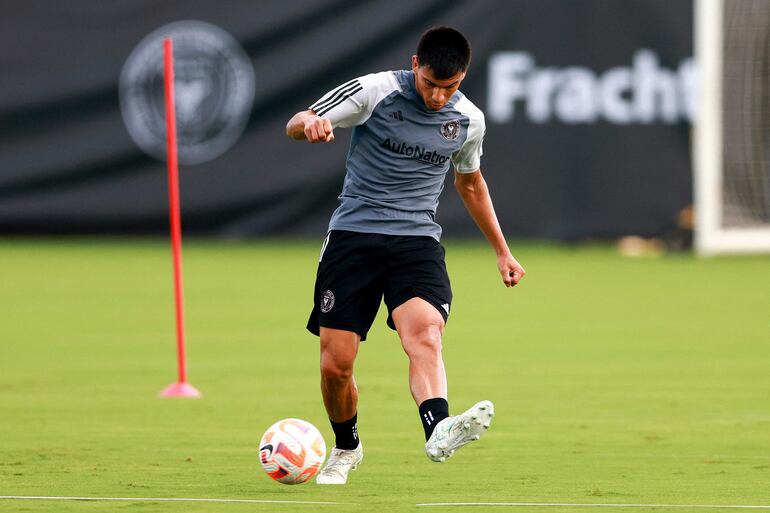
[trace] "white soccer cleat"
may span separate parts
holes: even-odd
[[[447,417],[438,423],[425,446],[426,455],[434,462],[443,462],[453,455],[457,449],[471,442],[479,439],[489,427],[494,413],[494,406],[492,402],[484,400],[478,403],[460,415]]]
[[[361,463],[363,459],[363,451],[362,444],[359,442],[358,448],[351,450],[345,450],[334,447],[326,463],[319,473],[316,479],[317,484],[324,484],[341,485],[346,483],[350,471],[356,469]]]

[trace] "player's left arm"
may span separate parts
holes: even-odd
[[[486,182],[479,168],[469,173],[455,172],[454,184],[468,212],[496,252],[498,268],[504,283],[507,287],[515,286],[525,276],[525,270],[512,255],[501,229],[496,215]]]

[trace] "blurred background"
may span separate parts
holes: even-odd
[[[357,76],[383,70],[408,68],[421,32],[434,25],[451,25],[465,32],[473,44],[473,60],[462,91],[486,113],[487,127],[482,164],[504,230],[509,237],[561,241],[615,238],[630,234],[664,238],[676,230],[683,210],[693,202],[689,131],[694,114],[693,7],[691,0],[407,0],[167,1],[72,2],[42,1],[6,4],[0,23],[0,228],[1,234],[160,235],[168,233],[162,76],[162,37],[172,35],[175,46],[183,229],[186,234],[234,239],[273,237],[322,238],[342,184],[349,130],[339,130],[334,144],[310,147],[289,140],[283,131],[287,120],[335,86]],[[442,195],[438,215],[446,237],[481,237],[450,185]]]

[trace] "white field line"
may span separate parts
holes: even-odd
[[[738,505],[680,504],[658,504],[654,503],[646,504],[616,503],[547,503],[525,502],[442,502],[440,503],[421,503],[414,505],[420,507],[484,506],[495,507],[544,507],[563,508],[574,507],[597,508],[624,508],[713,509],[765,509],[770,510],[770,505]],[[149,502],[193,502],[216,503],[247,503],[315,505],[355,505],[355,503],[277,500],[204,498],[153,498],[131,497],[78,497],[56,496],[0,496],[0,500],[17,500],[106,501]]]
[[[64,501],[117,501],[140,502],[194,502],[217,503],[255,503],[278,504],[295,504],[318,505],[343,505],[352,503],[301,501],[277,500],[241,499],[194,498],[151,498],[129,497],[76,497],[54,496],[0,496],[0,500],[4,499],[9,500],[49,500],[53,501],[57,500]]]
[[[419,507],[435,507],[468,506],[488,506],[492,507],[497,506],[520,507],[547,507],[560,508],[575,507],[598,508],[657,508],[682,509],[686,508],[697,509],[766,509],[770,510],[770,505],[718,505],[696,504],[637,504],[621,503],[617,504],[601,503],[592,504],[584,503],[543,503],[521,502],[467,502],[445,503],[427,503],[415,504]]]

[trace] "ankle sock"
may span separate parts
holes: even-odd
[[[448,402],[446,399],[438,397],[426,400],[419,405],[419,410],[420,416],[425,433],[426,442],[429,439],[435,427],[440,421],[449,416]]]
[[[349,420],[339,423],[330,420],[331,425],[335,435],[335,446],[340,449],[347,450],[351,450],[357,448],[359,444],[359,441],[357,429],[357,413]]]

